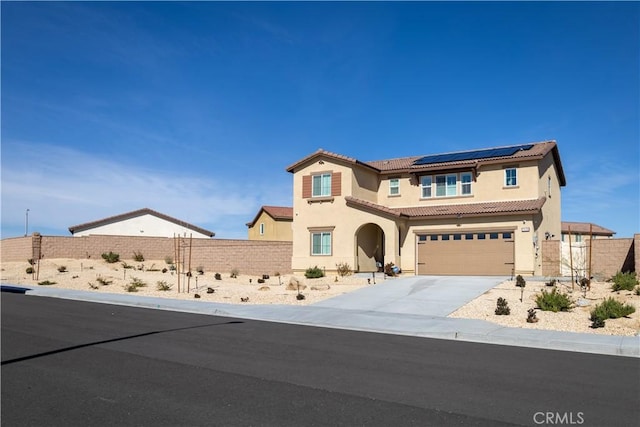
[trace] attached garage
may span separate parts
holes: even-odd
[[[417,274],[424,275],[486,275],[509,276],[513,274],[514,266],[514,235],[512,231],[503,231],[474,232],[462,233],[450,233],[444,232],[438,233],[418,234],[417,239]]]

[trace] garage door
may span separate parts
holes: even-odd
[[[418,274],[427,275],[512,275],[514,264],[514,242],[513,233],[508,231],[495,232],[490,232],[425,234],[418,236],[417,255],[418,264],[417,268]]]

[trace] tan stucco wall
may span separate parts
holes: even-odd
[[[253,226],[248,228],[248,239],[253,240],[289,241],[293,241],[292,221],[280,220],[276,220],[265,212],[263,211],[255,222]],[[260,224],[264,224],[264,234],[260,235]]]
[[[150,237],[172,237],[175,235],[186,235],[187,237],[191,235],[195,238],[210,238],[209,236],[152,215],[147,214],[141,216],[124,220],[114,223],[96,227],[86,230],[73,233],[77,237],[92,235],[108,235]]]

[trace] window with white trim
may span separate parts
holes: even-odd
[[[392,178],[390,179],[389,180],[389,195],[399,195],[400,193],[400,180],[397,178]]]
[[[259,233],[260,235],[264,235],[265,229],[264,223],[260,223],[259,228]]]
[[[323,197],[331,195],[331,173],[323,173],[325,174],[312,175],[312,197]]]
[[[505,168],[505,186],[508,187],[514,187],[518,185],[517,182],[517,168],[513,167],[509,168]]]
[[[422,176],[421,179],[421,197],[424,198],[428,198],[432,197],[432,177],[430,176]]]
[[[471,172],[463,172],[459,174],[456,173],[431,176],[420,176],[421,198],[442,197],[448,197],[462,195],[472,195],[472,186],[473,176]]]
[[[461,188],[461,195],[470,195],[473,193],[471,192],[472,186],[472,174],[469,172],[465,172],[460,174]]]
[[[311,255],[331,255],[331,247],[332,233],[329,231],[320,231],[316,232],[311,232]]]

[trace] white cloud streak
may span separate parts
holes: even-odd
[[[26,144],[13,142],[8,150],[3,149],[2,168],[2,237],[21,235],[24,229],[25,209],[30,209],[31,231],[38,231],[38,226],[48,230],[57,230],[60,235],[68,234],[68,227],[74,225],[146,207],[153,209],[216,232],[218,238],[246,238],[246,222],[250,221],[262,203],[260,188],[254,188],[252,181],[227,178],[194,176],[187,174],[166,173],[159,170],[138,169],[67,148],[38,144]],[[222,237],[217,228],[227,230]]]

